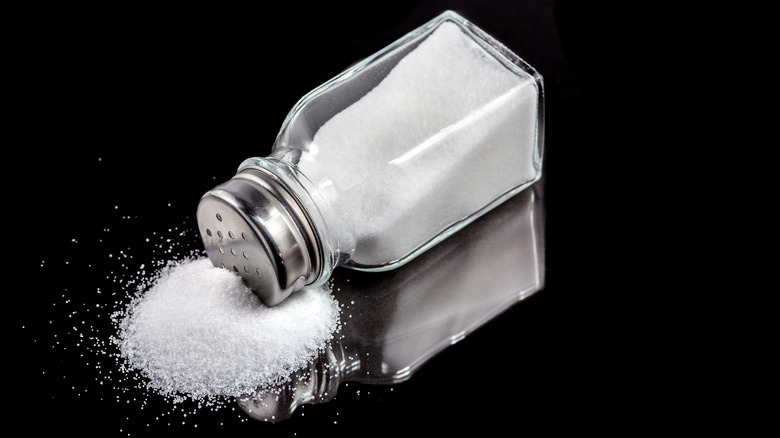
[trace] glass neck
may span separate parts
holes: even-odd
[[[329,199],[307,176],[302,174],[297,167],[296,163],[302,152],[298,150],[287,149],[286,151],[276,151],[271,155],[265,158],[255,157],[244,160],[239,167],[238,172],[248,168],[260,168],[272,174],[284,183],[306,214],[314,231],[320,249],[321,271],[317,280],[310,285],[315,286],[324,284],[329,278],[334,268],[338,265],[344,246],[339,238],[339,234],[335,232],[337,223],[334,218]]]

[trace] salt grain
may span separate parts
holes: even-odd
[[[338,305],[327,287],[304,289],[280,305],[272,308],[264,306],[238,276],[228,270],[215,268],[205,257],[177,263],[165,268],[147,290],[137,296],[119,317],[119,330],[115,340],[126,363],[125,370],[137,369],[147,378],[149,387],[177,401],[189,398],[196,400],[243,396],[263,387],[283,382],[296,370],[306,365],[327,343],[340,324]]]

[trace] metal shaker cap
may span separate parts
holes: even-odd
[[[251,167],[241,169],[233,178],[209,191],[201,198],[197,211],[198,226],[207,255],[215,266],[231,270],[238,274],[260,299],[268,306],[274,306],[284,301],[290,294],[315,281],[318,277],[321,266],[321,256],[316,235],[310,221],[293,194],[279,178],[264,169]]]

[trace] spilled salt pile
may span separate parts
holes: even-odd
[[[296,293],[279,306],[268,308],[247,288],[239,277],[228,270],[215,268],[206,257],[175,263],[162,270],[158,277],[130,303],[126,309],[115,316],[119,329],[115,341],[125,362],[126,371],[137,369],[148,381],[148,386],[161,394],[179,401],[189,398],[196,400],[210,400],[227,397],[240,397],[263,387],[285,381],[291,373],[307,364],[328,342],[340,323],[338,305],[327,287],[308,288]]]

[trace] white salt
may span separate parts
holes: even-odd
[[[463,32],[457,25],[448,22],[443,24],[398,63],[376,87],[322,125],[313,138],[308,157],[304,156],[299,166],[303,173],[320,181],[321,186],[332,186],[337,195],[330,196],[333,208],[344,225],[339,239],[348,246],[354,245],[353,261],[365,265],[379,265],[404,256],[451,225],[470,215],[505,193],[536,178],[535,157],[538,91],[533,76],[510,70]]]
[[[269,309],[245,286],[240,277],[227,270],[213,267],[208,259],[200,258],[174,264],[163,271],[153,284],[130,304],[121,319],[119,333],[115,340],[128,369],[138,369],[148,381],[151,388],[176,400],[187,398],[198,400],[242,396],[264,387],[286,380],[291,373],[307,364],[328,342],[339,324],[339,306],[326,287],[303,289],[278,306]]]

